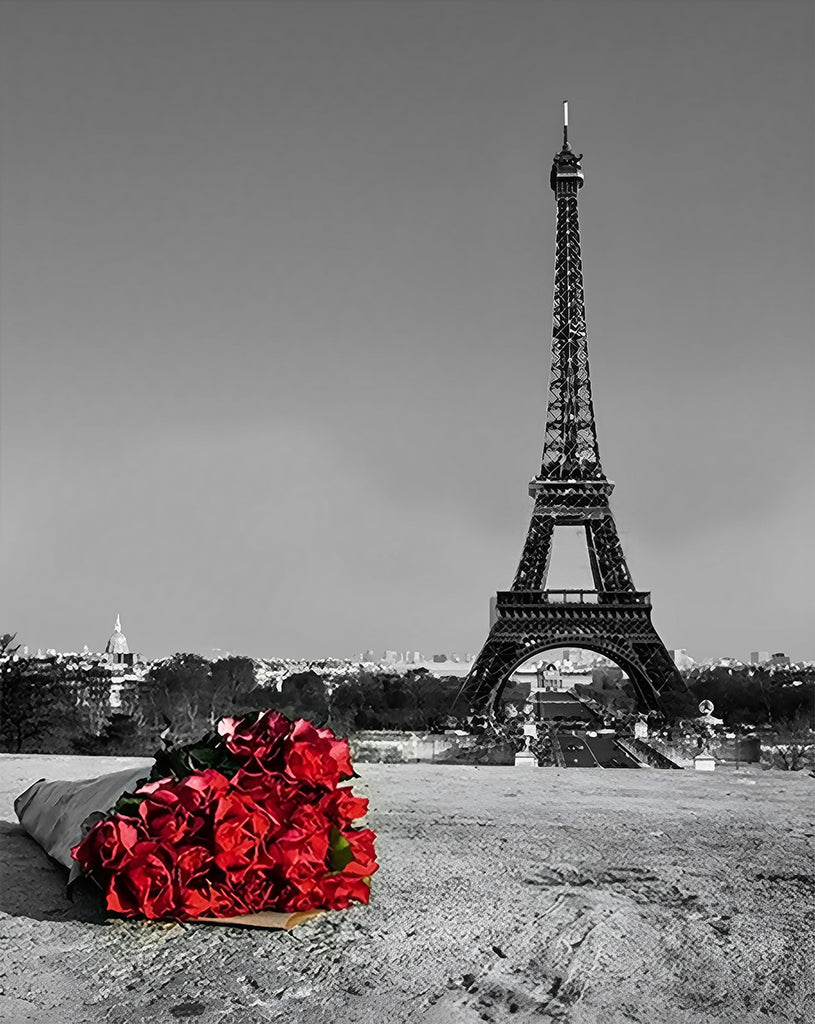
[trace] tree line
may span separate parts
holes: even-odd
[[[367,670],[323,675],[313,671],[296,672],[284,679],[280,687],[257,685],[254,661],[237,655],[212,661],[196,654],[182,653],[152,664],[142,677],[125,681],[116,707],[111,705],[111,684],[118,682],[106,665],[64,655],[43,658],[15,657],[10,636],[0,637],[0,751],[151,755],[162,738],[188,742],[213,729],[220,717],[274,708],[293,718],[305,717],[347,736],[366,730],[434,732],[445,728],[473,726],[470,710],[459,696],[462,680],[456,677],[436,677],[423,668],[400,674]],[[697,717],[699,701],[710,699],[727,728],[809,729],[815,726],[815,665],[784,668],[703,666],[684,674],[683,684],[662,696],[667,725]],[[637,709],[632,687],[600,669],[591,685],[576,688],[613,717],[625,718]]]
[[[304,717],[346,736],[364,730],[438,731],[463,721],[469,711],[457,697],[462,679],[436,677],[423,668],[403,675],[365,671],[326,677],[310,670],[285,677],[280,688],[257,685],[253,660],[239,655],[211,661],[196,654],[180,653],[150,666],[142,678],[126,680],[118,693],[117,706],[111,705],[111,685],[118,682],[105,665],[57,655],[49,658],[0,657],[0,751],[151,756],[162,739],[187,743],[215,728],[219,718],[273,708],[292,718]]]

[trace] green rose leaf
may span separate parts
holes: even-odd
[[[329,840],[330,844],[329,853],[329,864],[331,872],[341,872],[353,859],[350,843],[340,833],[336,827],[332,827],[329,834]]]
[[[117,813],[129,816],[136,816],[143,799],[143,797],[137,796],[131,793],[124,793],[117,801],[112,810],[112,813]]]

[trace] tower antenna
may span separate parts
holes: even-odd
[[[563,140],[564,148],[568,146],[568,101],[564,100],[563,103]]]

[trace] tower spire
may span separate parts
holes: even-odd
[[[539,479],[603,479],[595,426],[590,383],[577,191],[583,186],[582,155],[574,154],[567,140],[568,103],[564,101],[564,142],[562,150],[554,157],[550,179],[557,203],[556,242],[554,282],[552,350],[544,450]]]

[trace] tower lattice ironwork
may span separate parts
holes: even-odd
[[[601,466],[591,394],[578,211],[578,190],[583,186],[582,155],[574,154],[568,141],[568,118],[564,115],[563,146],[554,159],[549,181],[557,202],[552,349],[544,447],[540,472],[528,485],[535,505],[520,561],[510,590],[497,593],[489,635],[462,689],[471,706],[492,712],[510,675],[522,662],[547,649],[572,646],[590,649],[613,660],[628,673],[642,708],[659,708],[659,690],[679,680],[677,669],[651,622],[651,593],[636,590],[628,569],[609,502],[614,483],[606,478]],[[555,526],[584,526],[594,590],[547,590],[546,585]]]

